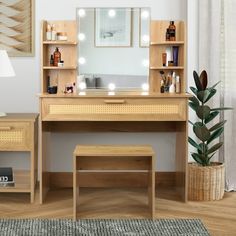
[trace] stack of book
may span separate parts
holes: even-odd
[[[14,187],[15,184],[14,181],[13,171],[11,167],[0,167],[0,187]]]

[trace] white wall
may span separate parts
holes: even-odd
[[[173,20],[187,20],[187,0],[122,0],[49,0],[35,0],[36,4],[35,15],[35,57],[11,58],[16,74],[16,78],[0,79],[0,111],[11,112],[39,112],[38,99],[37,95],[40,91],[40,22],[42,19],[51,20],[64,20],[75,19],[75,12],[76,7],[151,7],[152,19]],[[50,158],[51,170],[58,171],[65,171],[72,170],[72,151],[76,143],[112,143],[116,144],[121,143],[135,143],[152,144],[156,152],[158,160],[157,165],[157,169],[165,171],[174,169],[174,158],[175,134],[151,133],[134,134],[120,133],[95,133],[87,133],[83,134],[52,134],[53,141],[51,147],[51,152],[55,154]],[[17,157],[20,163],[25,162],[26,158],[21,154],[1,153],[5,158],[1,158],[0,162],[6,165],[12,161],[10,156]]]

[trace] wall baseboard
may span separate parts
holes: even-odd
[[[133,172],[82,172],[78,174],[81,188],[82,187],[146,187],[147,183],[148,173],[139,172],[141,173]],[[69,188],[73,186],[73,176],[72,172],[50,172],[50,184],[51,188]],[[175,186],[175,180],[176,172],[155,172],[155,184],[157,188],[162,186],[169,187]]]

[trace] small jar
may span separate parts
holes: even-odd
[[[67,37],[67,33],[65,32],[58,32],[57,35],[57,39],[62,41],[66,41],[68,38]]]
[[[63,67],[64,65],[64,61],[60,60],[62,61],[58,62],[58,67]]]
[[[172,61],[168,61],[168,66],[174,66],[174,62]]]

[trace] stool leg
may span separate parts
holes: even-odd
[[[155,216],[155,171],[154,167],[155,165],[154,156],[152,156],[152,160],[151,161],[148,179],[148,203],[150,211],[151,217],[153,220]]]
[[[78,201],[79,191],[79,187],[77,181],[77,170],[76,166],[77,158],[78,157],[74,156],[73,165],[73,219],[76,220],[77,216],[77,209]]]

